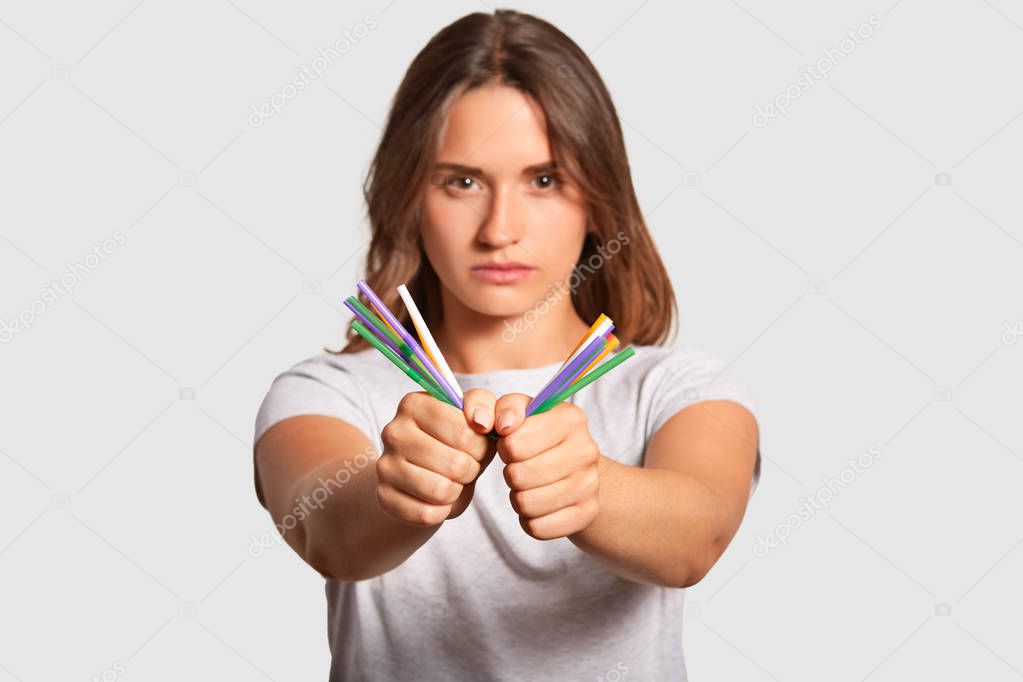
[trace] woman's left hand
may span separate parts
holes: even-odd
[[[532,398],[522,394],[509,394],[498,398],[494,409],[496,429],[499,436],[497,451],[504,463],[504,477],[510,488],[511,504],[520,517],[520,523],[527,534],[541,541],[569,536],[586,529],[598,515],[599,470],[600,452],[588,430],[586,415],[580,407],[569,403],[562,403],[546,412],[525,417],[525,410]]]

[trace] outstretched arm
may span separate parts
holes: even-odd
[[[702,401],[682,409],[654,434],[648,444],[643,467],[627,466],[601,454],[590,436],[583,411],[575,405],[562,404],[548,412],[523,418],[528,396],[515,394],[499,399],[495,410],[499,420],[506,409],[513,413],[511,424],[499,429],[498,451],[505,463],[505,478],[511,489],[511,501],[526,532],[540,540],[566,536],[581,549],[602,561],[614,573],[630,580],[674,587],[687,587],[701,580],[721,555],[738,529],[746,508],[758,446],[758,428],[750,411],[733,401]]]
[[[492,427],[494,396],[481,388],[466,392],[464,412],[417,391],[403,397],[394,419],[381,432],[384,450],[378,458],[367,436],[353,425],[330,416],[308,415],[292,417],[271,426],[256,445],[256,464],[268,510],[285,540],[302,558],[324,576],[347,580],[360,580],[377,576],[400,565],[431,537],[445,520],[462,514],[472,499],[475,481],[494,455],[492,443],[484,434]]]

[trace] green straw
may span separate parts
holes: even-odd
[[[414,381],[435,398],[453,406],[453,402],[442,392],[428,382],[389,347],[373,334],[361,321],[356,319],[352,324],[353,328],[358,333]]]
[[[571,385],[573,381],[583,373],[589,365],[603,350],[607,346],[608,340],[605,336],[600,344],[588,352],[574,374],[562,380],[562,386],[561,390],[564,390]],[[541,404],[541,406],[558,395],[559,391],[555,391],[545,400]]]
[[[381,338],[385,336],[412,362],[414,362],[420,375],[438,391],[443,392],[441,388],[409,347],[387,324],[380,320],[379,316],[355,297],[351,295],[347,300],[365,316]],[[393,353],[392,349],[388,348]]]
[[[635,354],[634,348],[630,347],[619,352],[609,360],[596,367],[583,377],[560,392],[544,401],[532,414],[538,414],[549,410],[573,395],[586,386],[610,371]]]

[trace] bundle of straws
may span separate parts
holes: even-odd
[[[421,343],[417,342],[363,279],[356,286],[370,303],[369,308],[352,295],[344,303],[354,314],[353,329],[428,393],[437,399],[462,409],[463,392],[435,341],[406,286],[402,283],[397,290],[407,309]],[[559,369],[527,406],[526,416],[546,412],[616,367],[634,354],[632,347],[624,349],[602,364],[598,364],[620,344],[612,332],[615,324],[605,314],[601,314]],[[496,439],[498,434],[492,431],[489,436]]]

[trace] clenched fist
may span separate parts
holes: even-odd
[[[384,450],[377,462],[378,487],[377,498],[382,509],[390,516],[405,523],[424,527],[433,526],[460,515],[471,501],[476,480],[495,455],[494,442],[485,436],[493,424],[495,396],[484,389],[473,389],[465,393],[463,411],[442,402],[423,392],[408,393],[400,402],[395,416],[381,431]]]
[[[510,500],[525,532],[536,539],[545,540],[568,536],[583,530],[596,518],[598,511],[599,469],[600,450],[589,433],[585,414],[581,408],[573,404],[563,402],[547,412],[524,417],[531,397],[521,394],[507,394],[496,402],[498,443],[497,450],[505,464],[504,477],[510,489]]]

